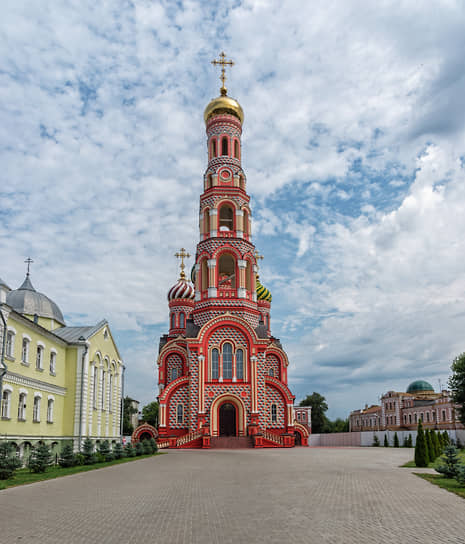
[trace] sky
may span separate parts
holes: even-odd
[[[31,279],[36,289],[48,295],[61,307],[68,325],[93,324],[106,317],[126,365],[126,393],[146,404],[157,395],[156,361],[159,337],[168,331],[167,292],[179,275],[174,253],[184,246],[193,256],[198,236],[198,207],[207,157],[203,109],[219,92],[218,70],[209,63],[222,51],[236,62],[226,81],[229,92],[244,108],[242,160],[252,201],[253,241],[263,256],[260,280],[272,293],[272,333],[281,340],[289,356],[289,384],[298,401],[315,390],[327,398],[330,418],[346,417],[350,411],[374,403],[388,390],[405,391],[411,380],[426,379],[437,389],[446,384],[452,359],[465,350],[465,32],[465,8],[461,1],[445,0],[425,4],[412,1],[210,1],[11,1],[2,4],[0,43],[0,277],[15,289],[24,281],[26,257],[32,257]]]

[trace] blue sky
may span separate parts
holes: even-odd
[[[390,389],[403,390],[416,378],[445,383],[452,358],[465,350],[465,192],[464,159],[465,123],[465,15],[462,2],[439,1],[427,9],[415,2],[286,2],[272,1],[220,2],[92,1],[28,2],[20,0],[3,5],[0,27],[0,276],[14,288],[22,283],[27,255],[33,258],[32,278],[35,287],[57,301],[69,324],[88,324],[107,317],[127,365],[126,392],[146,404],[156,396],[155,365],[159,336],[168,330],[166,294],[178,275],[175,251],[185,246],[193,255],[198,238],[198,202],[206,160],[203,108],[219,91],[218,73],[209,63],[222,49],[236,61],[226,85],[244,109],[243,162],[252,199],[254,243],[265,256],[260,279],[273,293],[272,327],[290,356],[289,382],[298,399],[316,390],[328,398],[330,417],[344,416]]]

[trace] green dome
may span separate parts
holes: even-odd
[[[256,279],[256,288],[257,298],[258,300],[262,300],[270,302],[272,301],[272,296],[270,292],[266,287],[261,284],[258,277]]]
[[[434,389],[431,384],[423,380],[416,380],[409,385],[407,389],[407,393],[413,393],[424,392],[428,391],[434,392]]]

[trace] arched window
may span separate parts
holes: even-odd
[[[171,378],[170,382],[176,380],[179,376],[178,369],[179,368],[175,367],[171,369],[171,374],[170,372]]]
[[[50,357],[50,363],[49,368],[50,374],[55,375],[56,373],[56,352],[52,351],[51,350]]]
[[[217,148],[216,139],[213,139],[211,143],[211,157],[213,158],[217,156]]]
[[[219,226],[220,230],[233,230],[234,226],[234,222],[233,220],[234,216],[234,212],[233,208],[229,205],[225,204],[220,208],[219,219]]]
[[[244,363],[243,350],[239,348],[236,352],[236,376],[238,380],[243,380],[244,378]]]
[[[104,369],[102,372],[102,389],[101,406],[101,410],[104,410],[105,408],[105,395],[106,377],[106,373]]]
[[[22,362],[27,364],[28,363],[29,355],[29,339],[25,338],[23,338],[22,345],[22,356],[21,358]]]
[[[208,280],[208,268],[207,259],[204,259],[201,264],[201,290],[205,290],[209,287]]]
[[[4,390],[2,394],[2,404],[1,415],[2,419],[9,419],[10,417],[10,411],[11,395],[11,391],[7,390]]]
[[[246,279],[246,290],[250,292],[251,290],[251,282],[252,278],[251,274],[252,274],[251,270],[251,265],[250,261],[247,260],[246,267],[246,275],[245,273]]]
[[[227,137],[223,137],[222,140],[221,144],[222,148],[222,155],[228,155],[228,142]]]
[[[185,315],[182,311],[179,315],[180,327],[181,328],[185,328]]]
[[[235,158],[239,158],[239,144],[238,140],[234,140],[234,156]]]
[[[210,233],[210,213],[208,207],[204,212],[204,232],[208,237]]]
[[[268,375],[271,377],[274,377],[274,370],[271,366],[268,371]]]
[[[38,395],[34,397],[33,410],[33,421],[36,422],[40,422],[40,413],[41,399]]]
[[[18,419],[24,421],[25,421],[26,417],[26,393],[20,393],[19,397],[18,406]]]
[[[94,365],[93,368],[92,375],[93,379],[92,400],[92,404],[94,409],[97,409],[97,405],[98,385],[98,369],[97,365]]]
[[[211,376],[212,380],[217,380],[219,377],[219,354],[218,349],[214,348],[211,353]]]
[[[36,369],[39,370],[43,370],[43,353],[44,349],[41,345],[37,346],[36,363]]]
[[[6,355],[10,357],[14,357],[14,341],[15,335],[13,331],[8,331],[7,335],[6,346]]]
[[[277,422],[277,406],[276,404],[272,404],[271,407],[271,420],[273,423]]]
[[[446,421],[446,411],[444,410],[442,410],[442,421]]]
[[[53,423],[54,402],[54,399],[50,398],[48,399],[47,410],[47,422],[49,423]]]
[[[249,234],[249,215],[247,211],[248,210],[243,210],[243,231],[245,236],[248,236]]]
[[[232,345],[228,343],[224,343],[222,352],[223,372],[223,379],[232,379]]]
[[[235,260],[233,256],[229,254],[222,254],[219,259],[218,270],[218,287],[225,287],[236,288],[236,271]]]
[[[412,415],[410,414],[408,416],[409,422],[411,425],[412,421]]]
[[[416,425],[417,422],[417,413],[415,413],[414,416],[414,421]]]
[[[171,328],[176,328],[176,315],[174,312],[171,316]]]
[[[182,404],[178,404],[177,407],[177,423],[183,423],[183,406]]]
[[[113,375],[110,371],[109,373],[109,379],[108,377],[109,382],[108,384],[109,398],[109,404],[108,408],[111,413],[112,409],[112,405],[113,387]]]

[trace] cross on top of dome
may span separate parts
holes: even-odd
[[[185,280],[186,276],[184,270],[185,269],[184,258],[189,258],[190,254],[186,252],[185,248],[181,248],[180,251],[175,253],[175,257],[181,259],[180,269],[181,267],[180,279]]]
[[[225,68],[227,65],[232,67],[235,63],[231,60],[226,60],[226,56],[225,56],[224,52],[221,52],[219,56],[220,56],[220,60],[214,59],[211,63],[216,66],[219,65],[221,66],[221,72],[220,79],[222,82],[222,86],[220,90],[222,96],[225,96],[227,93],[227,89],[225,86],[226,77],[225,72]]]

